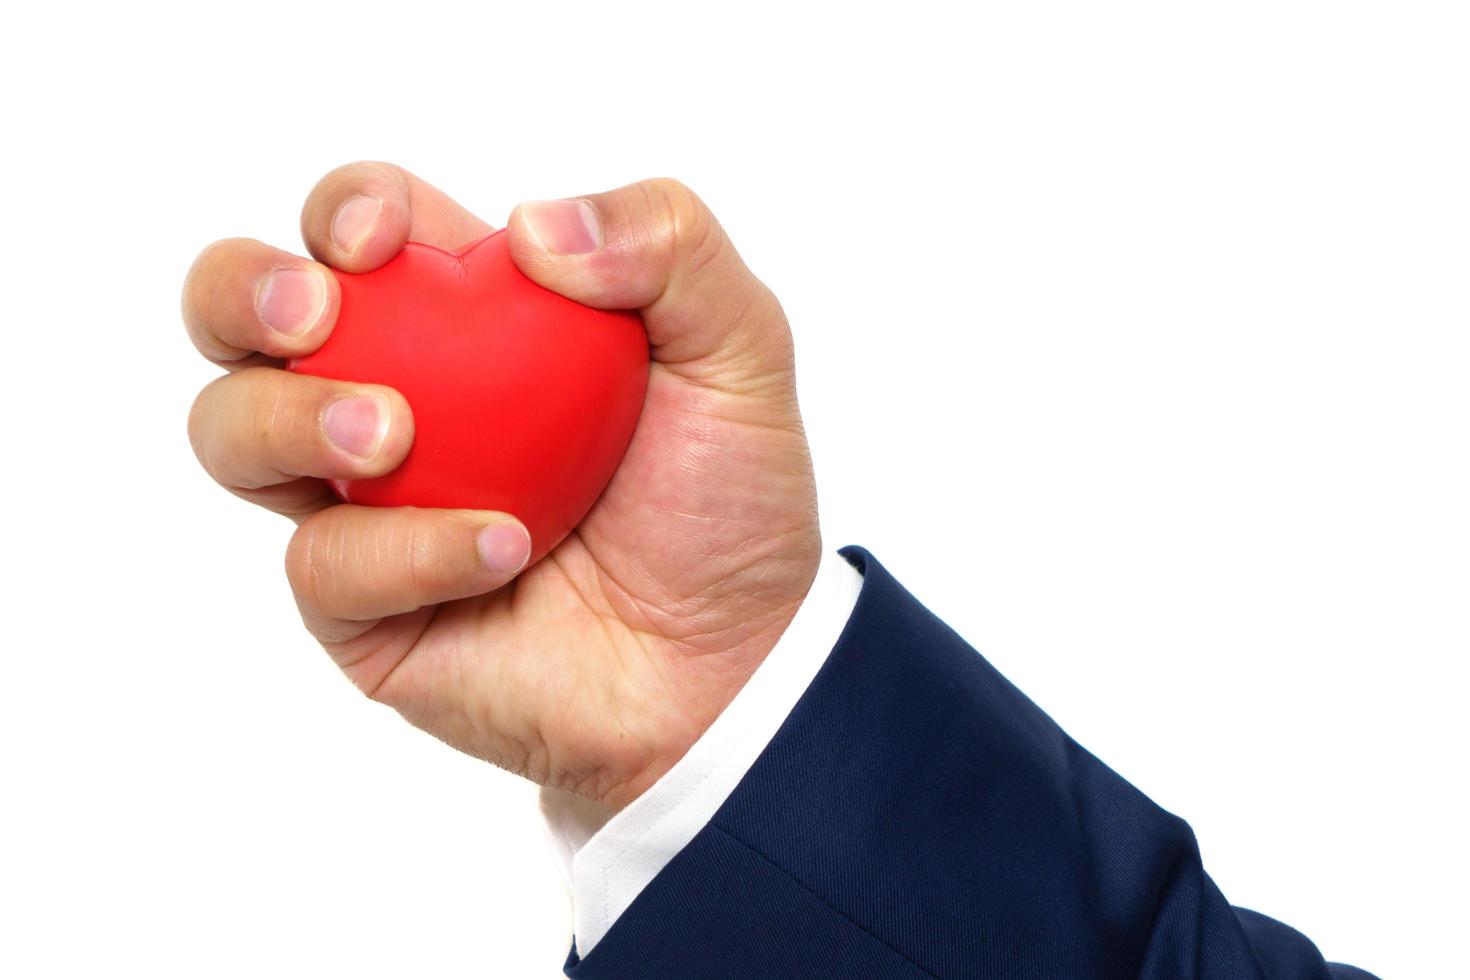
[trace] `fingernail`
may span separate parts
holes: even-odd
[[[327,289],[323,274],[314,269],[277,269],[268,273],[256,290],[255,307],[259,320],[272,330],[289,337],[299,337],[321,321],[327,302]]]
[[[584,254],[600,248],[602,238],[600,223],[595,210],[586,200],[553,200],[529,202],[522,205],[522,214],[528,228],[544,249],[555,254]]]
[[[370,196],[361,195],[350,198],[339,206],[332,220],[331,235],[334,242],[341,250],[350,254],[368,237],[376,223],[383,206],[381,200]]]
[[[341,399],[329,405],[323,416],[322,425],[328,440],[337,448],[351,455],[366,459],[372,459],[380,449],[386,435],[389,415],[379,398],[371,396],[355,396]]]
[[[531,543],[528,532],[517,522],[488,525],[478,532],[476,542],[482,563],[490,571],[498,574],[509,575],[520,571],[525,565],[530,555]]]

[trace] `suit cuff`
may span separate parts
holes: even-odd
[[[554,858],[572,897],[574,941],[579,955],[586,956],[648,883],[709,821],[771,740],[833,649],[855,606],[862,584],[862,574],[835,551],[823,554],[815,580],[798,611],[776,645],[721,714],[668,772],[619,813],[572,794],[543,786],[540,805]]]

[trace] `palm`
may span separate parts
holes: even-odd
[[[549,555],[502,590],[387,619],[352,644],[372,654],[340,656],[354,680],[418,725],[459,748],[535,779],[598,798],[636,795],[670,745],[690,744],[739,688],[787,620],[810,578],[810,564],[791,558],[816,554],[815,491],[804,435],[792,409],[790,423],[775,423],[738,396],[686,380],[669,368],[655,363],[639,428],[615,477],[582,524]],[[608,760],[587,772],[567,760]]]

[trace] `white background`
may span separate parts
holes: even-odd
[[[519,199],[571,195],[667,173],[697,188],[789,309],[830,544],[862,542],[1079,739],[1198,831],[1208,867],[1229,898],[1288,921],[1339,958],[1395,978],[1445,976],[1463,957],[1470,570],[1470,338],[1470,32],[1461,3],[1269,2],[855,6],[512,4],[15,5],[0,17],[3,96],[4,559],[0,973],[17,977],[555,977],[569,941],[569,906],[542,842],[530,785],[452,752],[356,694],[300,629],[279,565],[290,525],[218,491],[195,466],[184,433],[187,405],[215,370],[194,355],[177,320],[178,287],[194,252],[214,238],[243,234],[294,247],[300,199],[322,171],[358,157],[402,162],[498,222]]]

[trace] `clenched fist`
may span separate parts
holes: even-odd
[[[592,307],[639,310],[648,331],[653,360],[642,417],[619,471],[581,525],[544,559],[526,568],[530,540],[514,514],[338,504],[324,480],[382,475],[400,464],[413,442],[412,407],[393,389],[293,375],[281,369],[285,359],[318,349],[334,327],[339,292],[329,268],[362,273],[387,263],[410,239],[452,251],[488,234],[492,227],[416,177],[392,165],[361,162],[330,172],[309,195],[301,220],[309,259],[253,241],[232,238],[206,248],[187,275],[183,320],[200,352],[229,371],[199,393],[188,422],[194,450],[212,477],[237,495],[296,520],[285,566],[305,624],[359,689],[453,746],[527,777],[620,809],[671,767],[734,696],[786,628],[814,578],[821,549],[812,466],[796,400],[790,330],[776,298],[749,272],[705,204],[679,183],[658,179],[583,198],[522,204],[509,217],[510,252],[523,273],[545,287]]]

